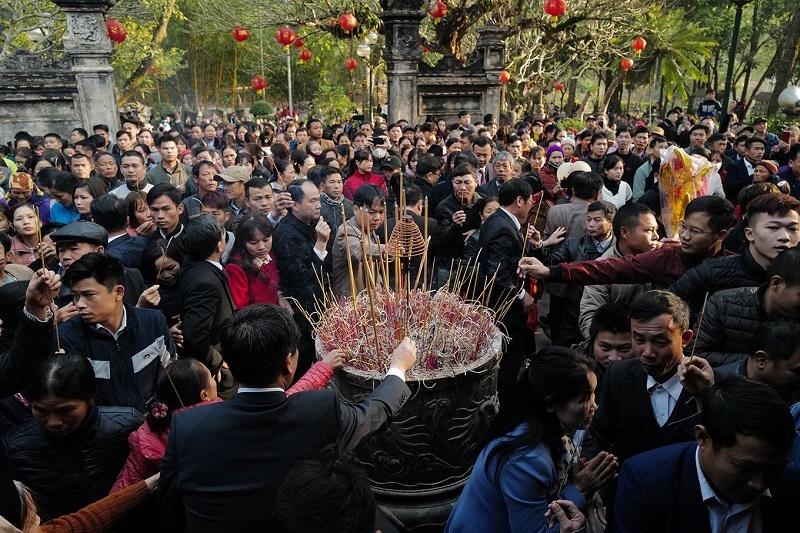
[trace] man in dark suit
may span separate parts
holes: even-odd
[[[793,421],[786,404],[774,390],[764,384],[754,382],[738,375],[729,375],[703,397],[700,423],[694,427],[696,442],[680,443],[636,456],[625,463],[620,474],[614,524],[616,533],[664,532],[716,533],[726,531],[796,531],[800,520],[800,508],[797,504],[800,488],[796,475],[787,472],[783,480],[778,481],[788,461],[791,447],[795,437]]]
[[[745,156],[739,160],[731,167],[727,169],[727,174],[725,186],[726,197],[733,203],[737,203],[738,193],[745,187],[753,182],[753,171],[755,164],[765,157],[766,143],[763,139],[752,137],[745,142]]]
[[[480,273],[487,282],[494,278],[489,307],[496,310],[513,298],[513,303],[501,321],[510,339],[500,364],[498,379],[498,389],[501,400],[508,397],[513,390],[524,356],[535,351],[535,341],[532,331],[526,327],[527,315],[535,303],[533,296],[526,291],[523,281],[517,274],[517,268],[525,247],[525,237],[522,232],[521,224],[526,221],[533,206],[531,186],[524,180],[514,179],[506,182],[500,187],[499,196],[500,208],[487,218],[481,227],[479,242],[482,251],[479,260]]]
[[[119,260],[125,267],[139,269],[141,265],[143,254],[147,240],[141,236],[132,237],[127,234],[126,228],[128,213],[127,202],[113,195],[104,195],[92,201],[90,208],[93,221],[108,231],[108,243],[105,250],[108,255]]]
[[[221,256],[225,249],[225,232],[212,215],[201,215],[189,221],[182,233],[182,237],[188,259],[182,265],[178,293],[184,341],[181,356],[193,357],[204,363],[219,383],[218,387],[220,396],[228,400],[235,392],[236,384],[227,368],[225,368],[219,348],[220,332],[225,321],[236,309],[229,287],[227,277],[220,263]]]
[[[299,308],[310,314],[314,312],[316,302],[322,300],[323,288],[320,283],[325,281],[331,264],[327,245],[331,232],[330,226],[321,217],[321,195],[319,190],[310,180],[302,179],[291,182],[287,188],[291,196],[293,204],[288,213],[276,226],[273,239],[275,256],[278,264],[280,279],[280,291],[291,303],[294,310],[294,316],[301,333],[299,349],[300,359],[296,374],[299,378],[308,370],[316,359],[311,325]]]
[[[265,528],[280,485],[293,465],[304,458],[329,462],[351,450],[365,438],[385,426],[409,398],[411,392],[405,384],[405,374],[416,362],[416,345],[407,337],[394,351],[387,376],[369,397],[357,403],[342,403],[333,390],[310,391],[288,397],[284,391],[291,384],[298,361],[299,330],[289,313],[276,305],[251,305],[230,317],[222,333],[222,350],[231,371],[242,385],[232,401],[184,411],[173,417],[167,449],[162,461],[158,497],[161,508],[168,520],[177,524],[185,523],[185,531],[195,533],[227,531],[257,531]]]
[[[691,393],[685,389],[678,374],[678,369],[683,360],[683,349],[694,336],[689,328],[690,312],[688,305],[675,295],[661,289],[642,293],[632,302],[630,312],[633,350],[636,358],[622,360],[612,364],[605,375],[599,407],[584,447],[584,455],[592,457],[602,450],[613,454],[624,460],[639,453],[663,446],[692,439],[691,424],[678,423],[697,414],[697,409]]]

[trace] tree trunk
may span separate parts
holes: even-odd
[[[759,33],[754,27],[750,39],[750,47],[749,52],[745,61],[745,74],[743,87],[743,91],[741,96],[741,100],[744,101],[748,100],[748,93],[750,78],[758,47],[758,39]],[[755,0],[753,7],[753,13],[752,20],[758,20],[758,16],[759,0]],[[756,93],[755,91],[750,97],[750,101]]]
[[[126,82],[125,87],[117,103],[121,106],[126,104],[135,95],[146,79],[155,61],[152,51],[144,56],[137,67]],[[167,35],[167,31],[168,25],[175,8],[176,0],[166,0],[161,18],[154,32],[150,45],[150,49],[153,50],[160,48]]]
[[[621,84],[623,80],[624,72],[620,72],[615,76],[606,89],[603,105],[601,112],[607,114],[610,103],[612,98],[617,90]]]
[[[567,84],[568,89],[568,93],[567,104],[570,109],[570,113],[567,114],[571,117],[571,108],[574,103],[576,103],[577,83],[577,79],[570,79]]]
[[[778,111],[778,104],[777,100],[778,96],[788,85],[790,79],[795,68],[800,50],[800,2],[796,6],[793,16],[789,25],[784,32],[787,36],[782,48],[778,47],[782,52],[781,56],[777,64],[781,66],[775,72],[776,83],[769,103],[767,113],[771,115]]]

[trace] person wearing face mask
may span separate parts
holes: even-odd
[[[559,181],[557,177],[557,171],[565,159],[564,151],[560,145],[551,145],[546,152],[546,157],[547,163],[538,171],[544,185],[555,200],[563,196],[563,191],[559,185]]]

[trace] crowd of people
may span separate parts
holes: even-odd
[[[358,403],[343,402],[326,384],[347,359],[346,347],[317,355],[311,317],[330,298],[349,298],[369,286],[368,256],[381,257],[398,219],[411,219],[428,239],[427,262],[415,257],[412,268],[425,270],[425,290],[450,289],[472,299],[491,283],[487,304],[507,308],[500,325],[507,337],[497,379],[500,410],[482,441],[474,468],[446,525],[446,532],[560,531],[776,531],[796,528],[800,487],[800,402],[800,249],[800,127],[772,133],[760,117],[749,123],[721,110],[711,90],[695,116],[675,107],[651,125],[628,116],[588,115],[581,131],[565,129],[541,115],[503,126],[491,114],[474,123],[466,110],[451,124],[432,116],[418,124],[350,121],[326,126],[319,119],[274,121],[164,120],[154,127],[126,114],[117,132],[102,124],[39,136],[22,131],[0,149],[0,248],[0,320],[0,492],[0,531],[328,531],[361,533],[396,530],[378,508],[366,478],[346,460],[358,443],[386,426],[412,395],[404,380],[416,363],[416,344],[407,337],[395,348],[380,386]],[[661,218],[661,157],[671,145],[716,164],[705,194],[689,202],[675,235],[668,235]],[[473,268],[480,283],[458,287],[453,273]],[[551,341],[537,352],[535,332],[542,330]],[[378,275],[377,283],[391,289],[397,280]]]

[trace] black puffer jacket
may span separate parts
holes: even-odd
[[[721,291],[709,297],[702,323],[696,342],[695,354],[708,360],[711,365],[716,367],[746,359],[753,339],[767,318],[763,305],[763,298],[767,285],[759,287],[746,287]],[[695,340],[686,346],[685,354],[690,356]],[[694,332],[698,332],[698,323],[695,323]]]
[[[93,406],[86,420],[71,434],[61,439],[47,435],[41,425],[34,421],[21,426],[3,436],[3,451],[0,462],[13,478],[26,484],[41,498],[42,508],[46,516],[45,520],[74,512],[106,496],[109,492],[129,453],[128,436],[144,422],[143,417],[135,409],[118,407],[97,407]]]
[[[706,292],[710,295],[723,290],[744,287],[756,287],[767,282],[768,278],[767,270],[755,261],[748,247],[745,247],[741,255],[707,259],[688,271],[669,287],[669,290],[680,297],[688,303],[694,313],[700,313]]]

